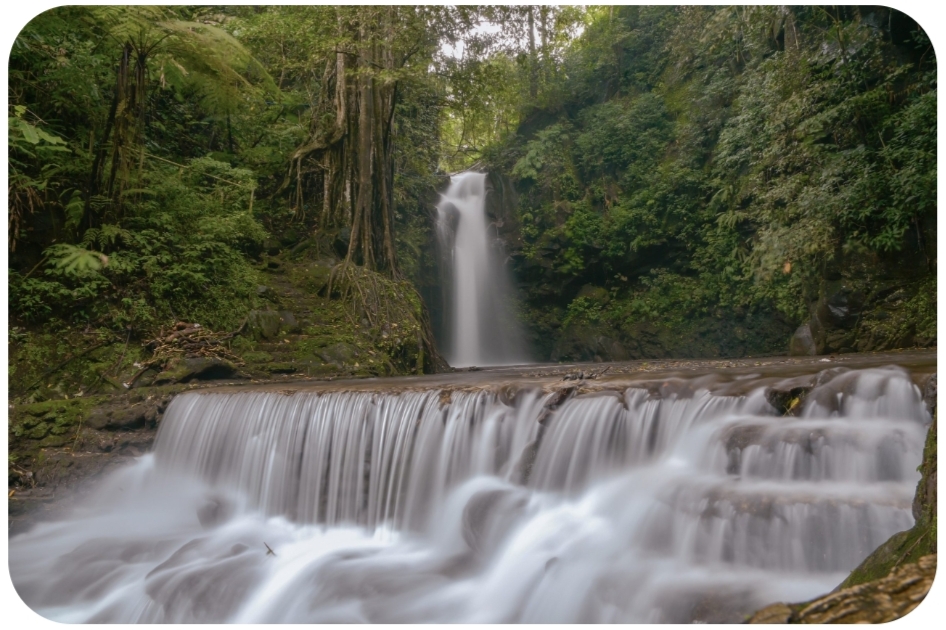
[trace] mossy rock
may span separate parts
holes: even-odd
[[[154,381],[154,386],[178,383],[186,383],[196,380],[210,380],[236,378],[240,377],[238,369],[229,361],[215,357],[194,357],[174,360]]]
[[[297,286],[313,294],[318,294],[328,285],[335,262],[334,260],[324,259],[297,265],[288,270],[287,274],[292,282]]]
[[[103,396],[88,397],[63,400],[53,400],[14,407],[10,412],[9,421],[9,430],[12,444],[23,440],[36,441],[39,446],[59,446],[69,441],[81,423],[85,421],[93,408],[107,398]]]
[[[271,310],[254,310],[248,314],[246,330],[251,338],[258,340],[271,340],[276,338],[279,334],[282,323],[282,319],[279,312]]]
[[[252,350],[242,353],[241,358],[248,363],[258,364],[263,363],[268,363],[273,361],[273,356],[268,352],[256,350]]]
[[[301,332],[302,328],[295,317],[292,312],[284,310],[278,312],[280,320],[280,332],[285,333],[293,334]]]
[[[327,363],[333,363],[340,366],[354,363],[357,357],[358,349],[349,343],[339,342],[323,348],[316,352],[317,356]]]

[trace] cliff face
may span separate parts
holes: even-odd
[[[921,476],[914,499],[913,512],[916,522],[913,528],[894,535],[869,556],[831,593],[811,601],[798,604],[777,603],[760,610],[749,619],[749,623],[884,623],[906,615],[920,603],[929,591],[936,572],[937,555],[937,448],[936,375],[932,375],[925,386],[924,397],[934,417],[928,432],[921,469]]]
[[[874,254],[837,254],[835,262],[825,268],[817,295],[809,305],[810,318],[796,331],[791,343],[791,353],[798,355],[877,351],[909,347],[928,347],[936,344],[935,314],[936,290],[935,265],[935,225],[911,235],[914,242],[896,256],[882,256]]]

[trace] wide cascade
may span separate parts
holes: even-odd
[[[10,567],[15,587],[31,608],[52,619],[76,622],[654,622],[733,621],[771,601],[799,601],[828,591],[889,535],[912,526],[911,504],[929,413],[907,371],[893,367],[858,370],[830,369],[812,377],[815,387],[789,415],[781,416],[771,402],[777,379],[754,377],[727,389],[705,379],[670,378],[584,393],[536,386],[369,390],[193,392],[175,398],[163,419],[154,451],[110,478],[65,521],[40,524],[10,542]]]
[[[486,212],[486,174],[465,172],[452,177],[450,185],[438,204],[438,233],[441,251],[444,292],[444,322],[445,338],[441,343],[445,357],[452,367],[517,364],[526,362],[526,354],[522,347],[520,327],[510,311],[511,291],[500,240],[495,237],[495,226],[489,222]]]

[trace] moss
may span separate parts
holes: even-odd
[[[24,456],[41,447],[60,446],[67,443],[75,434],[80,424],[84,422],[93,408],[107,398],[105,395],[64,400],[56,400],[17,406],[10,411],[9,427],[11,455]]]
[[[273,355],[264,351],[251,350],[242,353],[241,358],[248,363],[255,364],[273,362]]]
[[[147,352],[135,339],[130,339],[126,347],[124,335],[116,336],[113,332],[103,329],[92,335],[54,320],[25,332],[18,329],[18,334],[9,340],[8,381],[11,402],[27,404],[74,395],[79,392],[90,394],[113,390],[116,383],[126,380],[139,369],[134,364],[146,358]],[[52,367],[59,367],[54,372],[49,372]]]

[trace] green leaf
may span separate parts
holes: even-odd
[[[39,143],[40,139],[36,129],[31,125],[22,121],[18,121],[18,126],[26,141],[34,145]]]

